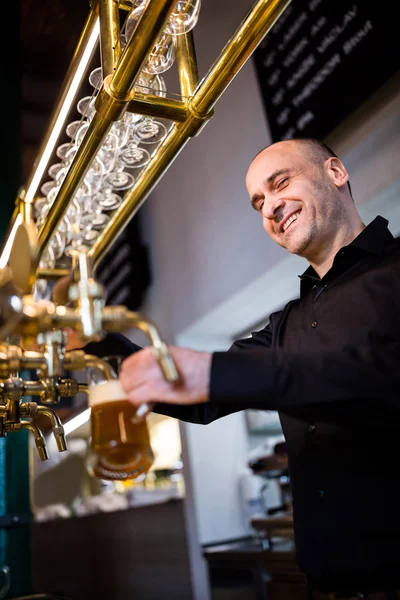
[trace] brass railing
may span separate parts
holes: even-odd
[[[142,171],[133,188],[127,192],[123,202],[88,254],[96,265],[100,261],[191,137],[196,136],[213,114],[213,108],[222,94],[288,5],[291,0],[258,0],[238,28],[204,78],[198,82],[197,65],[192,33],[178,36],[177,63],[182,100],[174,100],[134,92],[134,84],[148,53],[162,29],[174,4],[174,0],[151,0],[140,21],[134,35],[121,55],[117,33],[119,29],[117,0],[101,0],[93,4],[61,92],[59,104],[54,111],[41,149],[42,153],[51,133],[53,124],[70,85],[72,75],[99,13],[102,63],[104,71],[104,85],[96,101],[96,113],[46,219],[38,234],[38,259],[42,255],[65,213],[70,202],[80,185],[96,153],[115,120],[119,119],[126,110],[141,114],[166,118],[176,122],[167,137],[159,147],[149,163]],[[45,269],[37,275],[41,277],[56,277],[63,274],[62,270]],[[27,184],[27,190],[34,175],[34,171]],[[119,8],[128,8],[121,2]]]

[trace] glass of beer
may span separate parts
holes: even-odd
[[[111,480],[121,480],[142,478],[152,465],[154,458],[145,416],[138,416],[138,409],[127,399],[118,379],[119,367],[122,362],[123,358],[114,356],[105,358],[112,368],[115,378],[107,380],[98,368],[90,368],[88,372],[89,394],[89,405],[91,409],[91,452],[90,469],[94,475],[102,479]]]

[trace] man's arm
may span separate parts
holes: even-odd
[[[210,382],[210,397],[213,402],[221,403],[234,401],[244,408],[270,409],[284,411],[288,411],[304,406],[337,402],[380,400],[389,403],[398,402],[400,390],[400,345],[394,340],[379,347],[364,346],[350,347],[336,351],[312,353],[293,353],[280,350],[258,350],[237,354],[214,353],[212,362]]]
[[[241,407],[230,406],[229,403],[219,404],[221,403],[200,403],[196,405],[184,406],[155,402],[152,411],[161,414],[175,418],[187,422],[202,424],[206,424],[211,422],[228,414],[241,410]],[[92,354],[96,356],[103,357],[114,355],[128,357],[143,349],[121,334],[108,334],[105,339],[99,342],[91,342],[83,348],[87,354]],[[159,369],[158,364],[155,368]]]
[[[207,424],[224,416],[243,410],[242,404],[235,401],[222,403],[218,401],[201,402],[187,406],[169,404],[155,400],[153,411],[160,414],[173,417],[186,422],[190,422],[200,424]],[[101,356],[105,356],[114,354],[128,357],[142,349],[140,347],[129,340],[121,334],[108,334],[103,341],[88,344],[85,348],[85,352]],[[251,337],[236,341],[229,350],[228,352],[235,352],[260,348],[267,348],[271,346],[272,334],[271,320],[264,329],[258,332],[254,332]],[[154,365],[157,371],[159,365]]]
[[[118,333],[109,334],[102,340],[98,342],[91,342],[82,348],[88,354],[92,354],[99,357],[113,356],[111,355],[121,356],[125,358],[138,351],[142,348],[131,341],[123,335]]]
[[[336,351],[312,353],[292,353],[277,349],[261,349],[242,352],[218,352],[213,354],[171,347],[170,351],[182,376],[180,384],[169,384],[163,380],[155,367],[152,355],[145,350],[124,361],[120,379],[129,399],[136,404],[157,400],[163,403],[183,405],[209,403],[223,411],[225,406],[239,410],[250,408],[285,411],[289,412],[300,407],[337,402],[361,402],[376,401],[397,404],[400,390],[400,345],[394,340],[389,340],[377,347],[366,346],[350,347]]]

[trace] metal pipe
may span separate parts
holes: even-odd
[[[65,268],[56,268],[52,269],[48,268],[42,268],[37,271],[37,278],[42,278],[51,280],[53,279],[57,279],[71,275],[71,269]]]
[[[25,381],[23,382],[24,392],[24,396],[27,395],[32,395],[34,396],[39,395],[43,392],[45,388],[44,384],[40,381]]]
[[[199,78],[196,55],[193,36],[193,32],[191,31],[185,34],[177,36],[177,63],[181,94],[184,98],[188,98],[193,95],[195,89],[199,82]]]
[[[21,429],[28,429],[34,434],[35,442],[39,455],[40,459],[43,461],[48,459],[48,454],[45,439],[41,431],[36,426],[32,424],[29,420],[21,419],[20,424]]]
[[[45,370],[47,363],[45,357],[41,353],[34,351],[24,351],[21,361],[21,368],[29,370]],[[33,384],[36,382],[29,382],[29,384]]]
[[[134,98],[129,102],[127,110],[133,113],[166,119],[179,122],[184,122],[187,116],[186,104],[183,102],[178,100],[163,98],[153,95],[143,95],[136,92]]]
[[[56,102],[54,110],[50,118],[49,123],[38,152],[38,155],[35,161],[35,166],[26,184],[25,188],[29,199],[33,199],[42,175],[41,173],[39,178],[36,175],[37,169],[41,163],[48,145],[54,134],[53,131],[60,116],[68,95],[68,93],[78,67],[85,53],[86,48],[96,26],[98,15],[97,3],[95,3],[89,14],[67,72],[62,85],[61,90]],[[32,186],[35,179],[38,179],[37,185]],[[44,164],[43,173],[46,166]]]
[[[106,136],[114,120],[118,120],[126,108],[130,91],[142,65],[157,36],[161,31],[168,16],[174,4],[174,0],[153,0],[151,10],[145,10],[133,37],[128,43],[110,81],[105,80],[101,91],[96,101],[96,112],[91,122],[84,138],[70,166],[68,176],[64,180],[59,190],[56,198],[39,233],[39,260],[42,255],[65,213],[72,198],[81,184],[86,173],[103,140]]]
[[[214,106],[222,94],[246,62],[256,48],[292,0],[258,0],[241,24],[233,36],[225,46],[220,55],[196,89],[190,104],[193,111],[203,115],[208,113]]]
[[[68,207],[70,201],[73,197],[81,184],[88,169],[103,140],[106,136],[112,124],[109,118],[105,118],[98,113],[96,113],[77,152],[71,165],[68,175],[64,180],[59,190],[56,198],[39,232],[39,258],[41,257],[63,217]]]
[[[22,222],[28,225],[34,224],[34,205],[32,200],[26,200],[23,194],[19,200],[19,211],[22,217]]]
[[[121,52],[120,31],[119,17],[118,0],[99,0],[100,35],[101,62],[103,78],[114,73],[115,67],[120,57]]]
[[[128,11],[132,10],[132,2],[129,0],[119,0],[119,9],[124,10],[130,12]]]

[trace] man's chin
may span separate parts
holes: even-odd
[[[284,245],[282,245],[287,251],[293,254],[304,257],[308,246],[308,240],[302,239],[296,239],[293,235],[293,238],[286,240]]]

